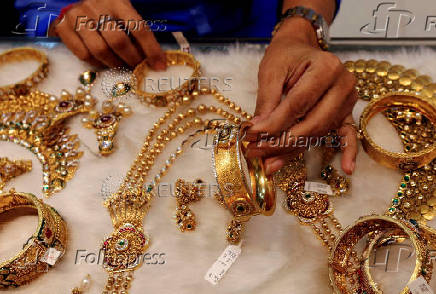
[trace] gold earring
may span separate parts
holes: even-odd
[[[175,196],[176,194],[177,207],[175,212],[175,216],[176,222],[178,227],[182,232],[195,230],[196,226],[196,220],[195,215],[188,206],[191,203],[198,201],[203,198],[205,194],[204,187],[204,182],[200,179],[195,180],[195,182],[191,183],[186,182],[179,178],[176,182]]]

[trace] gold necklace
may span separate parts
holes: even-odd
[[[197,116],[207,113],[216,113],[232,123],[239,124],[243,120],[250,120],[251,116],[230,100],[213,90],[204,88],[199,91],[195,90],[188,95],[183,96],[182,102],[174,102],[160,119],[154,123],[153,128],[149,131],[144,143],[137,157],[131,167],[118,191],[105,200],[104,204],[109,211],[114,228],[113,234],[104,241],[103,248],[105,253],[104,266],[109,275],[104,294],[114,290],[120,293],[127,293],[133,276],[133,271],[141,265],[141,257],[149,245],[149,239],[144,232],[142,223],[154,194],[154,189],[176,160],[183,153],[183,148],[187,143],[198,135],[214,131],[221,123],[216,120],[204,120]],[[156,157],[162,152],[168,142],[194,127],[198,129],[194,133],[189,135],[166,161],[164,165],[153,178],[150,184],[144,187],[145,181],[154,165]],[[200,105],[195,108],[188,108],[185,112],[175,113],[182,104],[187,104],[196,99],[201,95],[209,95],[210,93],[220,102],[228,106],[235,114],[229,112],[220,107]],[[162,127],[166,124],[166,129]],[[175,117],[169,122],[174,115]]]

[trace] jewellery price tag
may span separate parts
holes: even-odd
[[[210,268],[205,275],[204,279],[214,285],[217,285],[220,280],[222,279],[225,274],[240,255],[242,250],[241,246],[242,242],[238,245],[231,245],[227,246],[225,250],[217,260]]]
[[[333,194],[333,192],[330,186],[330,185],[318,182],[314,182],[306,181],[305,184],[305,191],[311,192],[315,192],[321,194],[326,194],[332,196]]]
[[[41,258],[40,260],[52,266],[56,263],[61,254],[61,251],[59,251],[54,248],[49,248]]]
[[[434,294],[434,292],[428,284],[426,280],[421,276],[420,277],[413,281],[408,285],[409,289],[410,290],[412,294]]]

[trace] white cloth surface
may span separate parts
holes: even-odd
[[[196,293],[225,294],[242,293],[292,293],[319,294],[330,293],[327,262],[327,251],[315,237],[309,227],[302,227],[294,216],[287,214],[281,206],[284,193],[279,193],[276,212],[272,217],[256,216],[248,223],[241,256],[217,286],[213,286],[203,279],[205,273],[226,247],[225,228],[231,215],[211,197],[191,205],[199,224],[195,232],[181,233],[177,228],[172,218],[176,200],[172,197],[156,197],[149,214],[145,219],[145,227],[152,240],[148,253],[164,253],[159,260],[166,264],[144,265],[135,272],[131,293],[191,294]],[[106,274],[100,265],[75,257],[90,253],[97,253],[104,237],[113,231],[108,211],[102,205],[101,186],[108,176],[123,175],[131,165],[145,137],[146,132],[163,113],[164,109],[146,107],[134,99],[127,102],[133,107],[134,114],[130,118],[122,120],[116,139],[117,150],[109,157],[99,157],[94,132],[83,128],[78,116],[72,118],[68,123],[73,132],[79,135],[84,153],[75,176],[62,192],[45,201],[55,207],[66,220],[69,230],[68,250],[65,256],[53,269],[30,284],[9,292],[14,293],[69,293],[87,273],[91,274],[92,282],[90,293],[101,293],[106,280]],[[352,177],[352,190],[349,196],[333,199],[337,217],[344,226],[351,224],[360,216],[372,213],[384,213],[402,178],[399,172],[382,167],[370,158],[361,148],[357,158],[357,168]],[[194,52],[197,59],[201,62],[204,76],[224,78],[231,78],[231,90],[222,93],[250,112],[254,111],[256,98],[258,65],[263,51],[255,46],[231,48],[228,53],[210,51],[206,53]],[[63,88],[73,92],[79,84],[77,75],[90,67],[75,58],[62,44],[46,51],[50,60],[50,72],[48,78],[37,88],[57,96]],[[436,77],[435,51],[425,48],[416,51],[370,52],[359,51],[340,54],[341,60],[371,59],[388,60],[393,63],[415,68],[422,73]],[[188,148],[162,181],[173,184],[177,178],[192,180],[200,177],[208,183],[213,183],[210,151],[197,148]],[[21,216],[5,223],[0,223],[0,259],[4,260],[18,250],[35,228],[36,218],[31,216]],[[7,156],[13,159],[33,159],[33,171],[15,179],[8,187],[14,186],[18,191],[29,192],[41,197],[42,172],[40,163],[32,154],[23,148],[8,142],[0,142],[0,156]],[[400,141],[390,125],[382,116],[373,120],[370,127],[372,133],[378,142],[393,149],[400,147]],[[399,273],[388,275],[382,282],[386,293],[398,293],[409,279],[410,266]],[[4,83],[26,75],[30,67],[18,64],[11,67],[0,67],[0,83]],[[314,153],[307,156],[311,180],[318,180],[320,154]],[[178,145],[170,143],[168,151],[157,161],[159,166]],[[365,104],[360,100],[353,113],[356,121]],[[216,104],[209,96],[195,103]],[[11,48],[12,44],[2,43],[0,51]],[[339,155],[333,164],[339,166]],[[434,280],[431,285],[436,289]]]

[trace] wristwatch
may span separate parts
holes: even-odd
[[[324,18],[313,10],[302,6],[297,6],[287,10],[280,18],[280,20],[275,27],[272,33],[273,37],[286,19],[291,17],[298,16],[302,17],[310,21],[316,32],[318,43],[322,50],[328,50],[328,44],[329,38],[328,29],[328,25]]]

